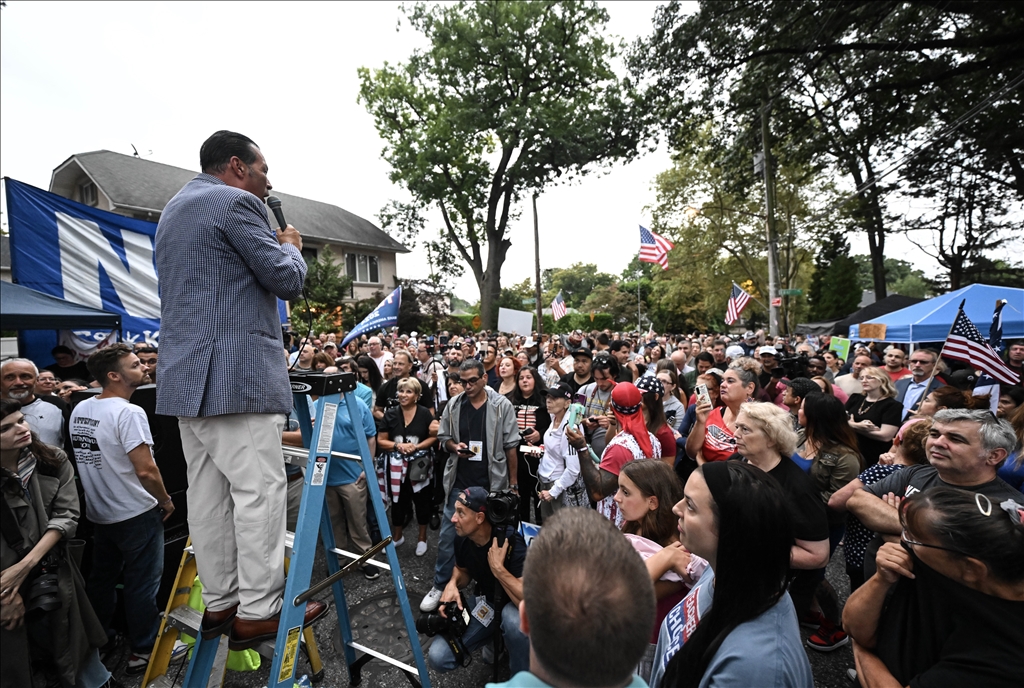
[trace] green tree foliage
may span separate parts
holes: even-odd
[[[308,324],[312,313],[313,332],[332,332],[351,328],[352,322],[344,322],[343,312],[345,300],[350,298],[352,281],[350,277],[341,274],[341,266],[335,262],[331,249],[327,247],[320,251],[315,260],[307,260],[308,268],[305,283],[307,299],[291,301],[291,319],[294,330],[304,332]]]
[[[581,309],[588,296],[596,289],[612,285],[615,281],[615,277],[607,273],[600,272],[595,264],[575,263],[569,267],[545,270],[542,279],[545,303],[550,304],[560,290],[568,307]]]
[[[846,205],[857,229],[867,233],[872,269],[872,285],[878,297],[886,295],[887,282],[884,270],[885,240],[896,225],[885,196],[898,185],[893,173],[908,156],[945,149],[952,145],[948,134],[954,127],[980,151],[978,159],[983,172],[1024,197],[1024,129],[1021,125],[1022,99],[1019,79],[1024,69],[1024,9],[1016,3],[954,2],[873,2],[862,0],[836,3],[819,0],[796,3],[779,0],[702,2],[698,13],[686,15],[682,2],[671,2],[656,11],[654,35],[636,47],[630,61],[636,73],[653,84],[646,95],[677,149],[693,148],[707,122],[719,124],[710,152],[723,166],[730,190],[743,190],[750,186],[749,153],[760,147],[760,114],[768,109],[776,137],[785,143],[789,159],[827,167],[845,176],[858,190]]]
[[[443,221],[443,236],[471,270],[480,292],[483,326],[494,327],[501,288],[500,274],[511,242],[507,234],[508,222],[524,194],[586,173],[591,167],[634,157],[644,137],[630,82],[617,78],[609,65],[617,50],[602,34],[609,15],[593,2],[504,2],[492,1],[447,5],[418,3],[406,11],[406,20],[430,42],[426,50],[414,50],[407,63],[360,70],[360,99],[374,119],[377,130],[386,143],[382,154],[391,166],[391,180],[407,189],[417,210],[438,207]]]
[[[933,295],[933,288],[932,283],[921,270],[914,268],[912,264],[904,260],[892,258],[886,258],[884,263],[887,280],[887,292],[908,296],[923,298]],[[872,289],[873,281],[870,258],[865,255],[854,255],[852,258],[857,267],[859,289],[868,290]]]
[[[862,296],[861,281],[858,264],[849,255],[849,244],[843,231],[836,229],[821,235],[819,248],[815,260],[815,269],[808,295],[810,306],[810,319],[817,321],[840,319],[856,310]]]

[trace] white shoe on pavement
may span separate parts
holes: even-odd
[[[419,541],[416,546],[415,555],[418,556],[423,556],[426,554],[428,547],[426,541]]]
[[[441,596],[443,591],[433,586],[431,589],[423,599],[420,604],[420,608],[421,612],[428,613],[433,612],[438,608]]]
[[[398,547],[404,544],[405,540],[404,535],[402,537],[396,540],[392,540],[395,547]]]

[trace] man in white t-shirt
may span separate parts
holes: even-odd
[[[384,375],[384,365],[386,361],[393,359],[392,351],[384,350],[382,344],[381,339],[375,335],[367,341],[369,351],[368,354],[377,366],[383,378]]]
[[[87,517],[96,525],[92,569],[87,586],[90,600],[109,637],[113,637],[111,624],[116,606],[116,586],[122,573],[128,636],[132,651],[126,671],[130,674],[140,673],[146,669],[159,625],[159,611],[156,598],[163,569],[163,522],[174,512],[174,505],[166,490],[151,451],[153,443],[147,417],[143,409],[128,402],[133,391],[143,383],[146,369],[127,345],[115,344],[97,351],[88,360],[89,369],[103,389],[102,393],[78,404],[71,414],[70,429],[78,471],[84,492]]]
[[[0,397],[18,401],[31,429],[42,442],[59,448],[65,449],[64,421],[68,406],[57,396],[35,396],[34,389],[39,374],[37,367],[30,359],[14,358],[4,361],[0,366]]]

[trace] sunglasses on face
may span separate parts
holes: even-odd
[[[461,378],[460,377],[459,382],[464,385],[472,385],[476,383],[481,380],[481,376],[473,376],[475,377]]]

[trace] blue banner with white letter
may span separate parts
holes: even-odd
[[[12,179],[5,179],[13,277],[18,284],[69,301],[122,315],[122,339],[130,344],[146,342],[157,347],[159,341],[160,315],[159,286],[154,257],[154,241],[157,224],[124,216],[85,205]],[[76,335],[87,341],[100,341],[110,333],[75,331]],[[284,302],[278,301],[282,322],[287,321]]]
[[[401,286],[392,292],[362,321],[346,335],[339,348],[343,349],[351,340],[365,333],[397,325],[401,299]]]
[[[145,340],[154,344],[158,343],[160,306],[153,245],[157,223],[130,218],[81,204],[11,179],[5,179],[12,260],[13,279],[19,284],[72,302],[122,314],[122,337],[129,342]]]

